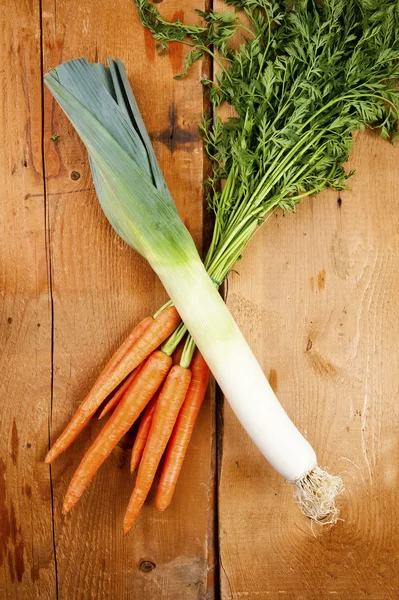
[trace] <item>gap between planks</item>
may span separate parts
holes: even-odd
[[[54,309],[53,288],[52,267],[51,244],[51,235],[49,223],[49,213],[46,174],[45,149],[44,133],[45,129],[44,82],[44,55],[43,32],[43,9],[42,0],[39,0],[40,26],[40,65],[41,87],[41,152],[42,160],[43,194],[45,248],[49,295],[50,313],[50,329],[51,343],[50,362],[51,366],[50,385],[50,407],[48,425],[48,450],[51,446],[51,430],[54,390]],[[56,600],[58,600],[59,592],[57,552],[55,535],[54,492],[52,466],[49,464],[49,473],[51,504],[51,520],[53,553],[55,576],[55,586]]]
[[[219,487],[223,447],[223,419],[224,399],[218,387],[214,386],[214,399],[215,441],[212,451],[214,467],[212,471],[213,475],[213,490],[210,495],[210,502],[212,515],[209,526],[212,548],[208,550],[208,579],[213,580],[215,585],[209,585],[206,594],[206,600],[219,600],[221,596],[221,570],[219,546]],[[61,193],[49,193],[47,188],[46,171],[45,134],[44,73],[43,8],[43,0],[39,0],[40,22],[40,65],[41,87],[41,143],[43,194],[34,194],[28,197],[43,197],[43,210],[47,274],[49,291],[51,344],[51,366],[50,407],[48,425],[48,447],[51,447],[51,435],[54,392],[54,327],[53,269],[52,264],[51,237],[48,201],[50,197],[60,195]],[[57,549],[55,534],[54,492],[52,466],[49,465],[51,504],[53,556],[54,562],[56,599],[58,600],[59,592]],[[203,213],[203,247],[208,248],[213,228],[213,219],[206,209],[206,198],[204,193],[203,200],[205,209]],[[209,79],[214,80],[214,60],[206,55],[202,60]],[[204,111],[208,111],[213,119],[214,115],[211,104],[204,89],[203,95]],[[209,159],[204,159],[204,180],[208,176],[211,170],[211,163]],[[81,192],[95,190],[93,187],[62,192],[64,194],[73,194]],[[214,0],[208,0],[205,4],[205,10],[213,10]],[[221,295],[225,299],[227,295],[227,285],[221,287]],[[56,12],[57,1],[53,6]]]

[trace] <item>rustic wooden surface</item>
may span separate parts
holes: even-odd
[[[339,600],[388,600],[398,598],[399,522],[396,509],[399,445],[398,370],[399,308],[397,276],[399,264],[398,151],[371,134],[358,136],[352,161],[358,171],[349,193],[330,193],[304,201],[295,215],[276,214],[253,241],[229,282],[227,301],[288,412],[317,449],[321,464],[344,475],[347,492],[340,502],[342,520],[334,527],[311,527],[292,502],[292,489],[265,463],[226,405],[219,408],[217,433],[212,393],[201,414],[172,507],[160,516],[148,502],[133,532],[126,539],[120,531],[123,512],[131,491],[125,447],[118,447],[94,480],[78,507],[64,519],[60,507],[69,478],[99,426],[91,425],[78,442],[49,469],[42,461],[49,444],[60,432],[102,366],[135,322],[162,304],[164,292],[146,264],[116,237],[100,211],[93,189],[83,146],[48,92],[42,89],[42,73],[60,62],[78,56],[104,61],[108,55],[123,58],[163,170],[183,218],[201,248],[205,218],[201,182],[207,167],[197,133],[197,120],[205,105],[199,77],[212,74],[211,64],[197,64],[185,81],[174,81],[184,50],[175,44],[167,56],[157,58],[151,36],[140,27],[132,0],[99,3],[92,0],[46,0],[16,3],[6,0],[0,6],[2,72],[0,94],[0,175],[2,188],[0,254],[1,307],[0,510],[0,599],[156,600],[160,599],[313,600],[332,598]],[[203,8],[205,2],[166,0],[160,6],[165,16],[195,19],[193,7]],[[214,493],[216,432],[219,476],[217,498]],[[156,568],[146,573],[142,561],[150,561]],[[219,562],[220,587],[214,571]],[[60,134],[58,144],[49,138]]]
[[[312,527],[292,502],[293,489],[270,468],[246,435],[226,404],[225,409],[219,497],[221,596],[224,600],[321,600],[333,598],[338,600],[396,600],[399,596],[399,521],[397,511],[399,436],[399,377],[398,373],[399,307],[398,284],[399,258],[399,201],[397,193],[399,151],[372,134],[357,136],[351,162],[357,171],[349,190],[339,195],[329,192],[303,202],[296,214],[277,213],[257,236],[230,281],[227,303],[236,317],[284,406],[317,450],[320,464],[343,476],[347,493],[339,501],[342,520],[336,526]]]
[[[11,3],[0,6],[0,54],[1,58],[0,111],[1,145],[0,158],[1,198],[0,209],[0,284],[1,296],[0,361],[0,571],[0,598],[34,598],[40,595],[32,590],[39,590],[43,598],[54,598],[56,586],[53,553],[51,484],[49,471],[42,462],[43,449],[48,443],[48,418],[51,395],[51,315],[44,215],[44,193],[41,142],[42,137],[40,25],[40,12],[37,3]]]
[[[136,322],[162,305],[166,294],[146,264],[114,234],[100,210],[88,169],[85,149],[47,90],[42,104],[42,72],[66,60],[83,55],[92,60],[105,61],[107,56],[120,56],[124,61],[158,156],[179,209],[199,248],[202,244],[204,159],[196,125],[204,103],[200,78],[208,65],[199,63],[182,86],[172,78],[181,66],[182,47],[174,45],[167,59],[157,64],[154,42],[141,26],[131,0],[100,4],[92,0],[43,0],[41,4],[24,2],[0,8],[5,36],[1,41],[5,66],[2,72],[2,224],[2,305],[1,424],[1,598],[85,599],[120,598],[213,598],[213,480],[212,451],[214,427],[210,400],[203,408],[172,507],[160,515],[149,502],[130,537],[122,536],[123,513],[132,489],[126,449],[119,446],[98,474],[78,509],[65,519],[61,514],[61,505],[68,481],[98,427],[92,425],[77,443],[49,469],[42,463],[49,444],[65,426],[101,367]],[[167,2],[166,17],[186,17],[178,2]],[[148,560],[156,567],[148,573],[140,564]],[[49,139],[54,133],[60,136],[58,144]],[[199,2],[184,3],[187,11]]]

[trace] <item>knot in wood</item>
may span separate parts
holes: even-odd
[[[140,564],[140,570],[143,572],[150,572],[154,569],[156,568],[156,564],[154,562],[147,560],[142,560]]]

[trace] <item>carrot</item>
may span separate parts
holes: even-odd
[[[180,409],[185,397],[191,378],[191,371],[175,364],[171,369],[159,395],[152,421],[151,427],[138,472],[135,486],[126,511],[124,522],[124,532],[128,533],[142,506],[150,489],[163,453],[167,444]]]
[[[149,328],[153,321],[153,317],[146,317],[135,327],[131,333],[114,354],[102,371],[88,394],[81,404],[66,428],[53,445],[45,459],[45,463],[50,463],[70,445],[90,420],[94,413],[101,404],[102,400],[98,400],[90,405],[92,399],[97,397],[103,388],[107,380],[123,358],[131,349],[147,329]]]
[[[50,463],[72,443],[80,432],[86,425],[102,402],[129,373],[135,368],[171,334],[181,319],[172,305],[159,314],[156,319],[149,317],[150,322],[145,329],[111,371],[104,370],[100,377],[101,381],[96,383],[93,389],[85,399],[64,431],[47,454],[45,462]],[[144,323],[143,321],[138,327]]]
[[[157,399],[158,399],[158,393],[146,407],[141,420],[134,443],[132,450],[130,468],[132,474],[138,467],[146,444],[152,421]]]
[[[76,503],[99,468],[123,436],[130,428],[163,382],[172,364],[172,358],[160,351],[154,351],[148,358],[141,369],[139,375],[134,379],[130,388],[118,405],[113,413],[83,458],[70,483],[63,503],[63,512],[67,513]]]
[[[98,389],[112,371],[114,370],[121,360],[153,322],[153,318],[150,316],[142,320],[133,330],[117,350],[106,365],[96,381],[91,391],[91,394],[94,390]]]
[[[159,395],[159,391],[147,406],[142,417],[139,427],[132,450],[130,469],[131,473],[132,473],[138,468],[145,446],[151,426],[154,411],[156,402]],[[185,344],[185,340],[181,340],[172,355],[173,365],[179,364]]]
[[[180,411],[171,437],[168,445],[157,491],[155,504],[157,509],[161,511],[165,510],[170,504],[176,484],[190,440],[197,417],[205,395],[209,380],[210,372],[208,366],[200,353],[197,349],[190,365],[192,373],[191,381],[183,404]]]
[[[140,369],[141,365],[136,367],[121,386],[114,394],[110,399],[102,410],[99,416],[99,420],[103,418],[107,414],[112,411],[115,407],[120,401],[130,386],[137,374]]]

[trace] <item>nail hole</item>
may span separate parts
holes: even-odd
[[[80,177],[80,173],[76,171],[72,171],[70,175],[70,178],[75,181],[79,179]]]
[[[26,445],[27,450],[28,449],[31,448],[31,443],[28,442]]]
[[[342,200],[340,196],[337,201],[339,207],[341,207],[342,203]]]
[[[140,563],[140,570],[143,572],[151,572],[154,568],[155,570],[156,566],[154,562],[147,560],[145,560]]]
[[[12,317],[8,317],[8,323],[11,324],[12,322]]]

